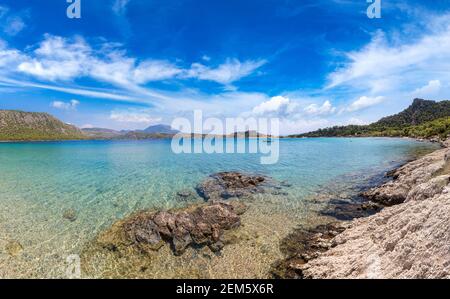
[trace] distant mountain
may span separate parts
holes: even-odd
[[[91,139],[110,139],[133,140],[154,139],[165,138],[169,138],[176,134],[180,132],[176,130],[173,130],[170,126],[166,125],[155,125],[147,128],[143,130],[122,130],[120,131],[102,128],[91,128],[83,129],[83,132]]]
[[[171,126],[167,125],[160,124],[158,125],[153,125],[141,131],[148,134],[175,134],[179,133],[179,131],[172,129]]]
[[[139,140],[154,139],[158,139],[171,138],[175,135],[171,133],[147,133],[143,131],[130,131],[125,133],[114,138],[114,139],[131,140]]]
[[[429,138],[434,137],[445,138],[450,132],[450,101],[442,101],[438,102],[420,99],[414,99],[413,103],[405,110],[397,114],[383,118],[376,122],[369,125],[358,126],[358,125],[338,126],[322,129],[308,133],[288,136],[291,137],[333,137],[356,136],[394,136],[417,137]]]
[[[0,110],[0,140],[5,141],[16,141],[39,140],[70,140],[85,139],[86,137],[82,131],[76,127],[62,122],[51,115],[47,113],[27,112],[11,110]]]
[[[102,128],[85,128],[81,130],[83,131],[83,133],[89,137],[91,139],[110,139],[118,137],[123,135],[126,133],[110,129]]]

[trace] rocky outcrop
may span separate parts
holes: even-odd
[[[375,215],[341,223],[348,228],[342,229],[341,225],[313,230],[299,234],[299,238],[292,255],[282,262],[281,277],[312,278],[450,278],[450,174],[448,163],[449,149],[442,149],[403,166],[393,173],[393,181],[366,192],[367,197],[388,206]]]
[[[158,250],[167,243],[170,245],[175,255],[182,255],[188,246],[208,246],[214,252],[220,251],[224,246],[222,238],[224,230],[228,230],[236,228],[240,226],[240,213],[246,212],[241,203],[231,202],[221,202],[215,201],[210,203],[191,207],[182,210],[174,211],[142,212],[115,224],[111,229],[99,236],[98,240],[103,247],[113,251],[117,250],[121,247],[127,247],[132,246],[144,253],[150,253]]]
[[[301,271],[305,277],[316,278],[450,278],[450,201],[449,188],[446,187],[445,193],[425,200],[413,200],[407,203],[387,208],[372,217],[355,220],[350,227],[331,241],[338,245],[301,267]]]
[[[264,192],[262,185],[268,182],[268,178],[263,176],[257,176],[247,175],[237,172],[221,172],[212,175],[198,185],[197,184],[196,190],[199,195],[206,200],[218,199],[241,198],[248,197],[256,193]]]
[[[445,148],[437,151],[417,160],[407,164],[390,173],[393,178],[393,180],[381,186],[375,188],[363,193],[363,196],[372,201],[388,206],[390,206],[402,203],[406,200],[410,191],[416,186],[428,182],[436,175],[447,172],[448,165],[446,159],[443,158],[450,153],[450,149]]]

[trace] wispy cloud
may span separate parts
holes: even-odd
[[[0,67],[8,65],[8,68],[1,68],[0,72],[7,73],[21,73],[42,80],[52,82],[67,82],[86,77],[98,81],[108,83],[120,88],[135,92],[142,91],[144,95],[149,89],[145,88],[146,84],[154,81],[195,79],[212,81],[226,85],[230,84],[250,75],[267,61],[262,60],[241,62],[237,59],[229,59],[216,67],[211,67],[197,63],[192,64],[191,68],[186,69],[178,66],[174,63],[165,60],[139,59],[127,56],[123,49],[114,44],[106,43],[97,48],[93,48],[82,37],[75,37],[70,39],[58,36],[46,35],[41,43],[31,52],[25,52],[15,49],[9,49],[4,44],[0,51]]]
[[[127,6],[130,1],[131,0],[115,0],[113,4],[112,9],[116,14],[120,15],[125,13],[126,9]]]
[[[329,75],[329,83],[328,88],[343,87],[359,88],[374,93],[410,88],[431,80],[437,76],[450,79],[450,39],[450,14],[431,23],[422,37],[412,39],[408,37],[404,41],[399,37],[394,39],[390,38],[384,32],[379,31],[368,45],[359,50],[346,53],[347,63]],[[396,84],[388,84],[392,81]]]
[[[99,89],[91,89],[83,87],[76,86],[74,87],[70,87],[46,84],[23,81],[0,77],[0,84],[7,86],[16,87],[29,88],[33,88],[56,91],[69,94],[84,96],[92,98],[105,99],[130,102],[137,103],[148,103],[144,101],[137,96],[128,95],[115,92],[110,90],[106,91]]]
[[[220,65],[215,68],[209,67],[199,63],[192,64],[191,69],[186,72],[185,76],[199,79],[204,80],[214,81],[221,84],[227,85],[239,80],[240,79],[249,75],[262,66],[268,62],[265,60],[252,60],[241,62],[236,59],[228,59],[226,62]]]
[[[12,12],[9,8],[10,7],[2,6],[0,4],[0,21],[2,25],[0,25],[1,29],[2,27],[3,32],[10,36],[14,36],[18,34],[23,31],[26,27],[25,20],[24,22],[24,17],[19,13]]]

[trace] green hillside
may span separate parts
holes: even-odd
[[[8,110],[0,110],[0,141],[22,141],[45,140],[72,140],[85,139],[86,137],[83,132],[74,126],[66,124],[57,119],[49,114],[45,113],[28,112]]]
[[[376,122],[369,125],[357,126],[359,125],[337,126],[323,129],[303,134],[288,136],[291,137],[335,137],[358,136],[390,136],[424,138],[438,137],[439,138],[446,138],[450,133],[450,101],[445,101],[437,102],[420,99],[415,99],[411,105],[403,111],[397,114],[383,118]]]

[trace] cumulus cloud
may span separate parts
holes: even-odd
[[[9,49],[7,48],[5,43],[0,40],[0,73],[4,73],[9,71],[10,69],[15,67],[17,62],[23,59],[23,55],[18,51],[13,49]]]
[[[129,123],[144,124],[154,124],[159,122],[163,119],[159,117],[154,117],[149,114],[149,113],[138,111],[112,111],[110,115],[110,119],[119,122]]]
[[[51,103],[51,107],[58,109],[65,110],[75,110],[80,103],[78,100],[72,100],[69,102],[58,101],[54,101]]]
[[[269,100],[262,103],[253,108],[252,113],[258,115],[266,115],[270,114],[285,115],[292,113],[297,106],[297,104],[290,101],[290,99],[282,96],[275,96]]]
[[[374,97],[362,96],[357,100],[353,102],[348,106],[346,110],[350,112],[353,112],[361,110],[378,104],[384,101],[386,97],[380,96]]]
[[[441,84],[440,80],[431,80],[433,81],[429,81],[428,84],[415,90],[413,93],[415,96],[422,97],[426,97],[424,98],[430,97],[437,94],[441,89]]]
[[[333,106],[329,100],[327,100],[320,106],[317,104],[311,104],[306,107],[305,107],[304,111],[308,114],[313,115],[325,115],[334,113],[336,110],[335,106],[334,108]]]

